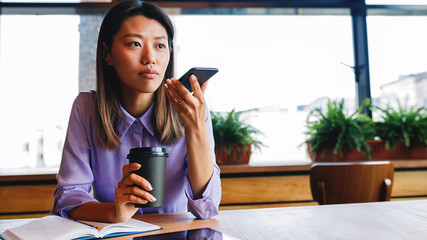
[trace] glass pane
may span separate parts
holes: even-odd
[[[423,16],[368,16],[367,21],[368,27],[370,67],[371,77],[371,89],[374,102],[381,106],[389,105],[396,106],[398,101],[409,106],[414,105],[427,106],[427,33],[424,26],[427,26],[427,17]]]
[[[215,67],[219,68],[219,73],[211,79],[206,95],[210,110],[225,112],[234,109],[245,112],[244,116],[248,117],[248,121],[265,134],[259,138],[266,146],[252,157],[251,164],[262,164],[274,161],[308,161],[305,146],[297,147],[304,141],[305,121],[308,111],[314,107],[324,106],[329,98],[345,98],[354,109],[355,93],[354,73],[347,65],[353,66],[351,18],[347,16],[238,16],[211,15],[199,16],[181,15],[174,18],[178,35],[176,39],[178,77],[188,69],[196,66]]]
[[[111,0],[0,0],[0,2],[6,2],[13,3],[17,2],[22,3],[70,3],[91,2],[106,3],[110,3],[113,1]]]
[[[23,15],[1,15],[0,20],[0,77],[2,85],[0,92],[0,108],[3,114],[0,120],[0,143],[2,155],[0,162],[0,171],[13,168],[44,167],[58,167],[61,157],[62,147],[72,102],[78,93],[79,45],[79,16],[63,16],[51,15],[47,16]]]
[[[329,16],[207,15],[178,15],[173,17],[176,25],[177,77],[191,67],[198,66],[218,67],[220,71],[210,82],[206,97],[210,108],[215,111],[229,111],[234,108],[239,111],[245,111],[244,117],[265,134],[259,138],[266,146],[252,157],[252,164],[267,164],[272,161],[306,162],[308,158],[304,146],[298,147],[304,140],[305,120],[309,109],[326,105],[327,98],[346,98],[351,108],[354,108],[355,89],[353,71],[345,65],[353,65],[351,22],[350,16]],[[48,167],[58,168],[71,105],[78,92],[95,88],[95,54],[97,34],[102,18],[100,14],[79,16],[39,15],[1,15],[0,20],[0,77],[2,84],[0,99],[0,106],[8,116],[0,119],[0,144],[3,156],[0,162],[0,171],[19,168]]]
[[[425,5],[427,1],[423,0],[366,0],[366,4],[372,4],[389,5]]]

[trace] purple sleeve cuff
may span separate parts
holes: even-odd
[[[189,199],[188,206],[189,211],[196,217],[200,219],[207,219],[212,217],[218,215],[218,209],[213,202],[211,196],[210,196],[195,200],[193,200]]]
[[[221,197],[221,186],[219,174],[219,168],[214,164],[214,172],[207,186],[200,199],[195,199],[192,191],[191,186],[187,177],[185,183],[185,191],[188,198],[188,209],[192,214],[198,218],[203,219],[207,219],[212,217],[218,215],[218,209]]]
[[[74,186],[73,187],[69,187],[57,188],[55,191],[55,196],[54,205],[50,213],[52,215],[58,215],[67,218],[71,218],[67,212],[83,204],[88,202],[97,201],[94,197],[90,195],[86,189]]]

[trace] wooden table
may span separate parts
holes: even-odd
[[[355,239],[359,240],[378,239],[397,239],[402,240],[427,239],[427,200],[403,201],[370,203],[312,206],[242,210],[221,211],[219,216],[207,220],[197,220],[189,213],[139,215],[138,219],[161,226],[164,229],[156,233],[208,227],[221,231],[237,238],[258,240],[293,239],[320,239],[324,240],[337,239]],[[149,236],[155,232],[144,234]],[[124,237],[119,239],[133,239]]]
[[[406,240],[427,239],[427,200],[404,201],[369,203],[313,206],[277,208],[221,211],[218,216],[205,220],[197,220],[189,213],[154,214],[140,215],[135,218],[161,226],[163,230],[141,234],[119,237],[113,239],[133,239],[133,237],[207,227],[217,230],[241,239],[267,240],[286,239],[302,239],[306,240],[315,239],[327,240],[334,239],[355,239],[359,240],[380,239],[391,239]],[[4,228],[6,223],[10,224],[10,220],[2,220],[0,224],[0,228]]]

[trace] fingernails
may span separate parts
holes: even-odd
[[[150,198],[151,203],[152,202],[155,202],[156,200],[157,199],[152,196]]]
[[[147,190],[148,188],[148,192],[149,191],[153,190],[152,186],[149,184],[147,184],[146,187]]]

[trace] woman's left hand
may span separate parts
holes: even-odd
[[[205,120],[206,107],[205,104],[204,93],[207,87],[207,82],[206,82],[200,86],[195,76],[191,74],[190,79],[191,88],[194,90],[192,95],[185,86],[176,79],[167,79],[165,86],[166,94],[180,116],[184,126],[186,129],[190,129],[196,127],[204,126]]]
[[[183,123],[185,130],[185,140],[187,149],[188,163],[188,174],[190,183],[195,199],[200,199],[213,173],[213,165],[208,132],[205,121],[206,113],[206,105],[204,97],[204,93],[207,87],[207,81],[201,87],[193,74],[190,78],[191,87],[193,90],[193,94],[190,93],[184,85],[175,79],[167,80],[165,87],[166,93],[169,99],[178,113]]]

